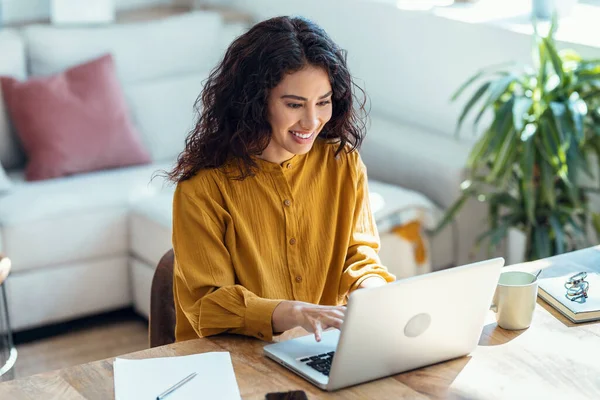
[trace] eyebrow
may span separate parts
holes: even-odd
[[[282,100],[284,98],[289,98],[302,101],[306,101],[309,99],[300,96],[294,95],[285,95],[281,96]],[[333,92],[331,91],[327,93],[326,94],[319,97],[319,100],[322,99],[329,97]]]

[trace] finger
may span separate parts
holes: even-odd
[[[315,337],[316,341],[319,342],[321,341],[322,329],[322,325],[321,321],[317,319],[317,320],[314,321],[313,325]]]
[[[338,310],[332,310],[328,312],[327,315],[331,317],[339,318],[343,320],[345,316],[345,313]]]
[[[331,327],[338,329],[341,329],[343,323],[343,319],[342,318],[332,317],[327,317],[323,320],[323,324],[327,326],[324,329]]]
[[[335,307],[335,310],[336,312],[340,312],[345,315],[346,311],[346,307],[341,306],[339,307]]]

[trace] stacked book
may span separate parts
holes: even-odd
[[[538,286],[538,296],[549,304],[574,323],[586,322],[600,320],[600,273],[587,267],[577,264],[564,265],[549,267],[543,271],[539,279]],[[571,276],[580,272],[587,272],[587,276],[585,279],[589,285],[587,298],[583,297],[579,298],[574,301],[567,296],[567,291],[565,284]]]

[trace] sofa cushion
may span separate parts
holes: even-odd
[[[169,164],[155,164],[79,175],[59,179],[25,183],[22,173],[9,172],[13,185],[10,192],[0,197],[0,232],[3,252],[10,254],[14,264],[14,271],[32,269],[85,259],[116,255],[125,255],[129,253],[128,224],[131,205],[169,189],[161,178],[151,179],[154,172],[168,168]]]
[[[26,78],[27,73],[26,68],[26,59],[24,43],[22,39],[15,31],[8,29],[0,29],[0,76],[7,76],[22,80]],[[8,112],[4,103],[1,88],[0,89],[0,163],[7,169],[11,169],[21,167],[24,163],[25,158],[22,149],[9,121]]]
[[[97,170],[149,163],[150,155],[143,146],[139,133],[130,120],[128,108],[115,72],[112,56],[106,55],[50,77],[40,77],[21,82],[9,77],[1,79],[4,96],[12,119],[28,155],[26,174],[27,180],[41,180]]]
[[[193,12],[187,14],[151,21],[101,26],[92,29],[83,27],[58,27],[37,25],[25,28],[24,33],[30,65],[30,74],[34,76],[50,75],[110,52],[115,58],[118,74],[124,84],[191,72],[209,70],[219,57],[218,44],[223,23],[220,14],[209,12]]]
[[[172,246],[172,204],[173,192],[170,191],[136,203],[132,208],[130,219],[130,235],[129,239],[131,246],[131,251],[135,257],[154,267],[157,265],[161,258]]]
[[[149,319],[150,317],[150,303],[151,287],[156,265],[151,266],[137,259],[130,259],[129,265],[130,267],[130,278],[132,290],[132,298],[135,311],[141,315]]]
[[[397,186],[370,179],[369,182],[369,195],[371,207],[379,231],[386,232],[401,224],[416,220],[420,221],[424,229],[433,229],[440,220],[442,212],[433,202],[421,193]]]
[[[149,317],[150,309],[150,297],[152,281],[156,267],[163,256],[172,246],[172,202],[174,187],[158,195],[138,202],[132,207],[130,215],[129,242],[133,258],[130,263],[131,273],[131,282],[133,290],[133,301],[135,310],[145,317]]]
[[[132,301],[131,287],[127,256],[106,257],[56,266],[33,272],[13,272],[6,283],[11,327],[16,331],[69,320],[129,306]]]
[[[195,123],[197,117],[194,108],[194,104],[202,89],[202,83],[209,73],[193,73],[142,82],[129,85],[125,91],[133,120],[142,134],[142,138],[154,161],[174,161],[179,153],[183,151],[185,146],[185,139]]]

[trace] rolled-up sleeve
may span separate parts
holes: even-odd
[[[387,282],[393,282],[396,278],[381,263],[378,253],[380,246],[380,240],[375,221],[370,207],[366,168],[358,156],[357,158],[357,174],[356,199],[353,218],[353,229],[348,246],[339,292],[340,297],[346,296],[358,288],[363,281],[371,277],[378,277]]]
[[[256,337],[265,340],[272,340],[272,313],[281,300],[261,298],[236,282],[236,278],[230,255],[224,241],[228,215],[224,209],[209,196],[199,199],[183,191],[178,184],[173,201],[173,245],[175,256],[174,283],[174,293],[175,301],[182,313],[199,336],[207,336],[227,332]]]

